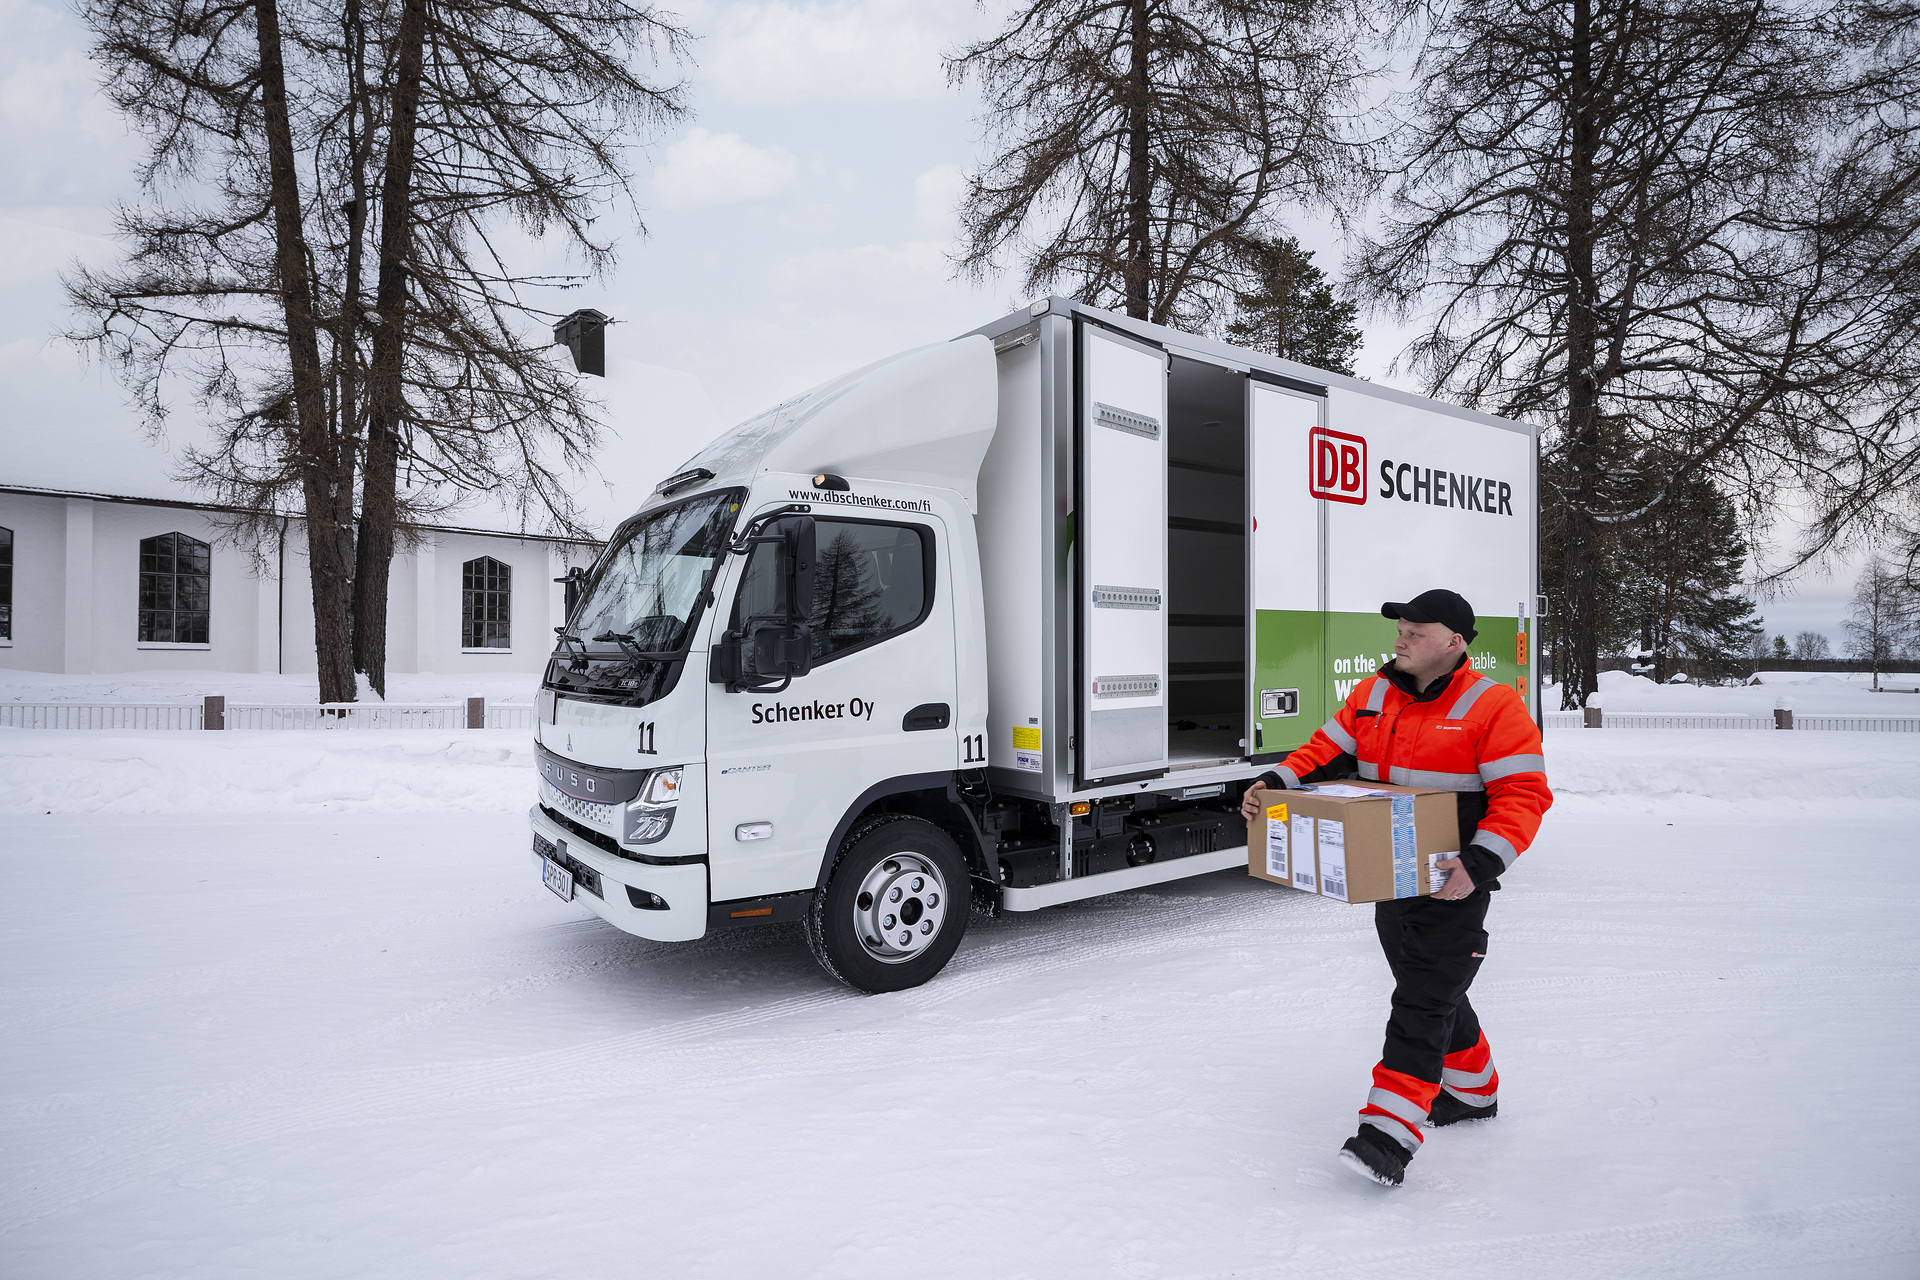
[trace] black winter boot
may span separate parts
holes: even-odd
[[[1338,1154],[1342,1162],[1362,1175],[1385,1186],[1401,1185],[1410,1154],[1396,1141],[1371,1125],[1362,1123],[1356,1136],[1347,1140]]]
[[[1497,1115],[1497,1100],[1482,1106],[1473,1106],[1458,1099],[1442,1089],[1435,1097],[1429,1113],[1429,1124],[1436,1128],[1460,1122],[1490,1119]]]

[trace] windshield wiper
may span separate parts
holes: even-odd
[[[590,659],[586,644],[579,636],[570,632],[564,626],[554,627],[559,643],[568,650],[568,669],[580,674],[586,670]]]
[[[684,651],[649,651],[640,649],[634,636],[629,633],[617,633],[610,630],[592,637],[595,643],[617,643],[631,664],[646,661],[668,661],[679,660],[685,656]]]

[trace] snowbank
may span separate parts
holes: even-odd
[[[193,731],[126,733],[0,729],[0,814],[310,813],[517,812],[531,804],[536,793],[532,738],[527,731],[348,731],[215,732]]]
[[[1881,692],[1873,692],[1871,675],[1848,673],[1759,672],[1760,684],[1720,687],[1688,683],[1660,685],[1646,677],[1619,671],[1599,673],[1599,689],[1606,710],[1614,712],[1697,712],[1766,715],[1783,699],[1800,713],[1920,715],[1920,697],[1911,692],[1920,686],[1920,674],[1909,672],[1881,673]],[[1560,709],[1559,686],[1550,684],[1543,687],[1541,704],[1548,709]]]
[[[1707,804],[1749,811],[1752,807],[1862,801],[1903,801],[1920,805],[1920,733],[1563,729],[1545,734],[1549,776],[1558,805],[1586,799],[1646,813],[1663,806]]]

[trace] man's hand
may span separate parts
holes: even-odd
[[[1244,819],[1251,822],[1263,812],[1266,803],[1265,798],[1266,789],[1263,783],[1257,782],[1244,794],[1241,810]]]
[[[1475,889],[1475,883],[1465,869],[1461,858],[1457,856],[1435,861],[1436,868],[1449,871],[1450,875],[1445,884],[1431,896],[1442,900],[1455,901],[1467,898]]]

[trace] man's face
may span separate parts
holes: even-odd
[[[1394,651],[1402,669],[1420,671],[1433,671],[1452,661],[1465,647],[1464,638],[1441,623],[1416,623],[1399,619]]]

